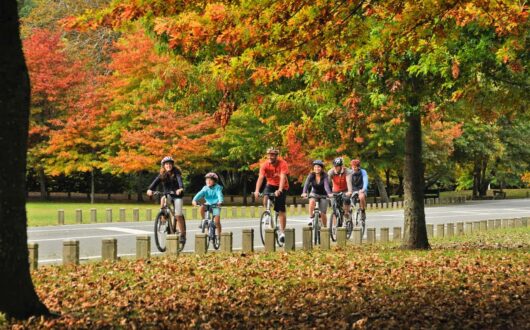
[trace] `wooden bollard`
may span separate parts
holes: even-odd
[[[474,221],[473,224],[473,233],[477,233],[480,232],[480,221]]]
[[[450,238],[454,236],[454,223],[447,223],[446,228],[446,234],[447,234],[446,236]]]
[[[518,227],[522,227],[522,218],[519,218],[515,219],[515,226]]]
[[[124,208],[120,208],[119,213],[119,221],[121,222],[125,222],[126,220],[126,209]]]
[[[457,222],[456,225],[456,235],[460,236],[464,235],[464,223],[462,222]]]
[[[473,232],[473,222],[466,222],[465,227],[465,234],[468,235],[472,234]]]
[[[113,219],[112,214],[112,210],[113,209],[109,208],[107,209],[106,210],[106,221],[107,223],[111,223]]]
[[[306,226],[304,227],[303,228],[303,250],[312,250],[313,245],[312,244],[312,227]]]
[[[500,229],[502,225],[502,220],[500,219],[495,219],[495,224],[494,228],[496,229]]]
[[[289,213],[290,215],[294,215],[295,213],[295,205],[291,205],[293,204],[289,205]]]
[[[135,222],[139,222],[140,220],[140,215],[139,215],[140,213],[138,208],[134,208],[136,209],[133,209],[133,221]]]
[[[146,209],[145,212],[145,220],[148,221],[152,221],[152,209]]]
[[[242,252],[254,252],[254,229],[250,228],[251,229],[243,229],[242,232]]]
[[[79,263],[79,241],[77,240],[66,240],[64,241],[63,242],[63,265],[67,265],[72,264],[78,265]]]
[[[231,211],[231,216],[233,219],[237,218],[237,207],[232,206],[231,209],[232,213]]]
[[[376,229],[374,228],[367,228],[367,243],[371,244],[375,244],[376,242]]]
[[[115,238],[106,238],[102,240],[101,256],[102,260],[107,260],[116,261],[117,259],[117,239]]]
[[[93,223],[97,223],[97,209],[93,208],[91,209],[90,210],[90,222]]]
[[[139,259],[146,259],[150,258],[151,248],[151,237],[148,235],[138,235],[136,238],[136,258]]]
[[[28,243],[29,262],[30,270],[31,271],[36,270],[38,267],[38,257],[39,253],[38,252],[39,248],[39,244],[37,243]]]
[[[276,234],[275,230],[271,228],[267,228],[266,230],[265,228],[265,251],[268,252],[274,252],[276,249],[276,238],[275,236]]]
[[[222,252],[227,253],[232,253],[233,251],[233,235],[231,231],[227,231],[229,232],[222,232],[221,235],[221,245],[220,247]]]
[[[529,226],[529,222],[530,222],[528,217],[526,217],[521,219],[523,228],[524,227],[528,227]],[[528,195],[528,192],[527,193]]]
[[[208,236],[205,234],[201,233],[197,233],[195,236],[195,253],[198,255],[205,255],[207,251],[207,242]]]
[[[385,227],[381,228],[380,229],[380,241],[383,243],[388,243],[389,241],[389,228]]]
[[[430,238],[434,237],[434,225],[432,224],[426,224],[427,235],[429,239]]]
[[[401,227],[394,227],[393,230],[393,241],[398,242],[396,241],[401,241],[402,237],[401,239],[402,232]]]
[[[320,249],[323,250],[329,250],[331,245],[330,242],[330,231],[329,227],[322,227],[319,234],[320,236]]]
[[[179,235],[175,234],[171,234],[166,236],[166,249],[165,253],[168,255],[176,255],[178,256],[180,248],[180,239]]]
[[[346,246],[347,241],[346,234],[346,228],[344,227],[338,227],[336,232],[337,240],[336,238],[337,246],[343,247]]]
[[[286,228],[284,232],[285,233],[285,237],[284,250],[286,252],[295,251],[295,246],[296,242],[295,239],[295,229],[293,228]]]
[[[58,211],[58,225],[64,225],[65,222],[64,211],[65,210],[61,209],[59,210]]]
[[[354,228],[352,233],[353,239],[353,244],[356,245],[361,245],[362,243],[362,233],[360,228]]]
[[[372,203],[367,203],[367,209],[369,210],[373,209],[373,207]]]
[[[437,224],[436,227],[435,237],[439,238],[443,238],[444,236],[445,225],[443,224]]]
[[[515,219],[509,219],[508,222],[509,228],[515,228]]]
[[[487,231],[487,220],[483,220],[481,221],[480,222],[480,231]]]
[[[298,204],[297,207],[297,215],[301,215],[303,214],[302,211],[302,204]]]
[[[254,206],[250,206],[250,216],[251,218],[255,218],[256,216],[256,207]]]
[[[223,218],[227,219],[228,217],[228,211],[227,207],[222,207],[221,210],[222,214],[222,218]]]
[[[199,219],[198,216],[198,209],[194,207],[193,209],[192,207],[191,218],[191,219],[195,220]]]
[[[487,229],[489,230],[493,230],[495,227],[495,220],[491,219],[492,220],[487,220]]]
[[[76,223],[78,224],[82,224],[82,210],[80,209],[76,209]]]

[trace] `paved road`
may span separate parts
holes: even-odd
[[[106,238],[118,238],[118,255],[123,256],[131,256],[135,254],[135,236],[141,234],[147,234],[151,235],[152,254],[159,254],[154,245],[153,230],[153,222],[137,222],[133,223],[106,223],[37,227],[29,227],[28,232],[28,242],[39,242],[39,264],[61,263],[63,240],[75,239],[80,241],[80,254],[81,260],[99,259],[101,252],[101,239]],[[491,219],[525,217],[530,217],[530,199],[519,199],[517,200],[483,201],[471,202],[459,205],[428,207],[426,211],[427,223],[433,224],[466,221]],[[259,249],[262,245],[259,235],[259,223],[257,219],[236,219],[234,220],[222,220],[224,231],[233,231],[234,249],[241,249],[241,232],[243,228],[255,228],[255,247]],[[373,227],[377,228],[399,226],[403,226],[403,210],[391,210],[387,211],[367,211],[367,227]],[[288,218],[288,227],[295,227],[297,244],[301,246],[302,228],[308,223],[307,216],[297,216]],[[198,221],[188,221],[188,239],[184,251],[192,252],[194,248],[194,235],[199,232]]]

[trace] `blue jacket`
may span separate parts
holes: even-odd
[[[211,187],[207,185],[202,188],[195,196],[192,201],[197,201],[202,198],[204,198],[207,203],[213,205],[220,203],[222,203],[224,200],[222,191],[223,187],[218,184],[216,184]]]

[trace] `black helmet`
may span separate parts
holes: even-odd
[[[343,166],[343,161],[342,157],[338,157],[334,159],[333,164],[335,166]]]
[[[323,168],[324,168],[324,164],[322,160],[314,160],[312,164],[314,167],[314,165],[318,165],[322,167]]]
[[[168,156],[164,157],[161,161],[161,165],[162,167],[165,163],[169,162],[173,164],[174,164],[174,161],[172,157]]]

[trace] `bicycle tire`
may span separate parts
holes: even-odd
[[[365,233],[366,226],[365,221],[362,220],[362,212],[360,208],[358,208],[356,212],[356,226],[361,228],[361,238],[363,238]]]
[[[278,213],[275,213],[274,223],[273,223],[275,231],[275,235],[276,243],[280,248],[283,247],[284,243],[281,243],[280,240],[280,232],[278,218]]]
[[[218,250],[220,246],[220,238],[216,230],[216,226],[213,219],[212,221],[211,219],[211,227],[214,228],[210,230],[212,230],[213,234],[210,235],[210,237],[212,241],[213,246],[215,250]]]
[[[316,210],[314,212],[313,221],[313,225],[314,245],[318,245],[320,241],[320,212]]]
[[[167,235],[170,234],[171,230],[170,220],[166,219],[162,224],[162,216],[166,216],[165,212],[161,211],[157,215],[155,219],[154,228],[154,232],[155,244],[160,252],[165,252],[166,250]]]
[[[174,229],[175,235],[176,233],[178,238],[179,236],[179,240],[181,234],[179,230],[178,229],[178,225],[176,223],[176,218],[175,220],[175,224]],[[179,243],[179,247],[178,252],[179,252],[183,251],[185,244],[186,243],[182,244]],[[182,215],[184,224],[185,224],[185,217],[183,216]]]
[[[341,227],[342,223],[342,217],[339,211],[336,210],[331,214],[330,219],[330,228],[329,233],[330,231],[330,237],[333,242],[336,242],[337,228]]]
[[[261,214],[260,219],[260,234],[261,240],[263,245],[265,245],[265,230],[268,229],[274,229],[272,222],[272,217],[270,211],[266,210]],[[268,217],[268,224],[266,224],[266,217]]]

